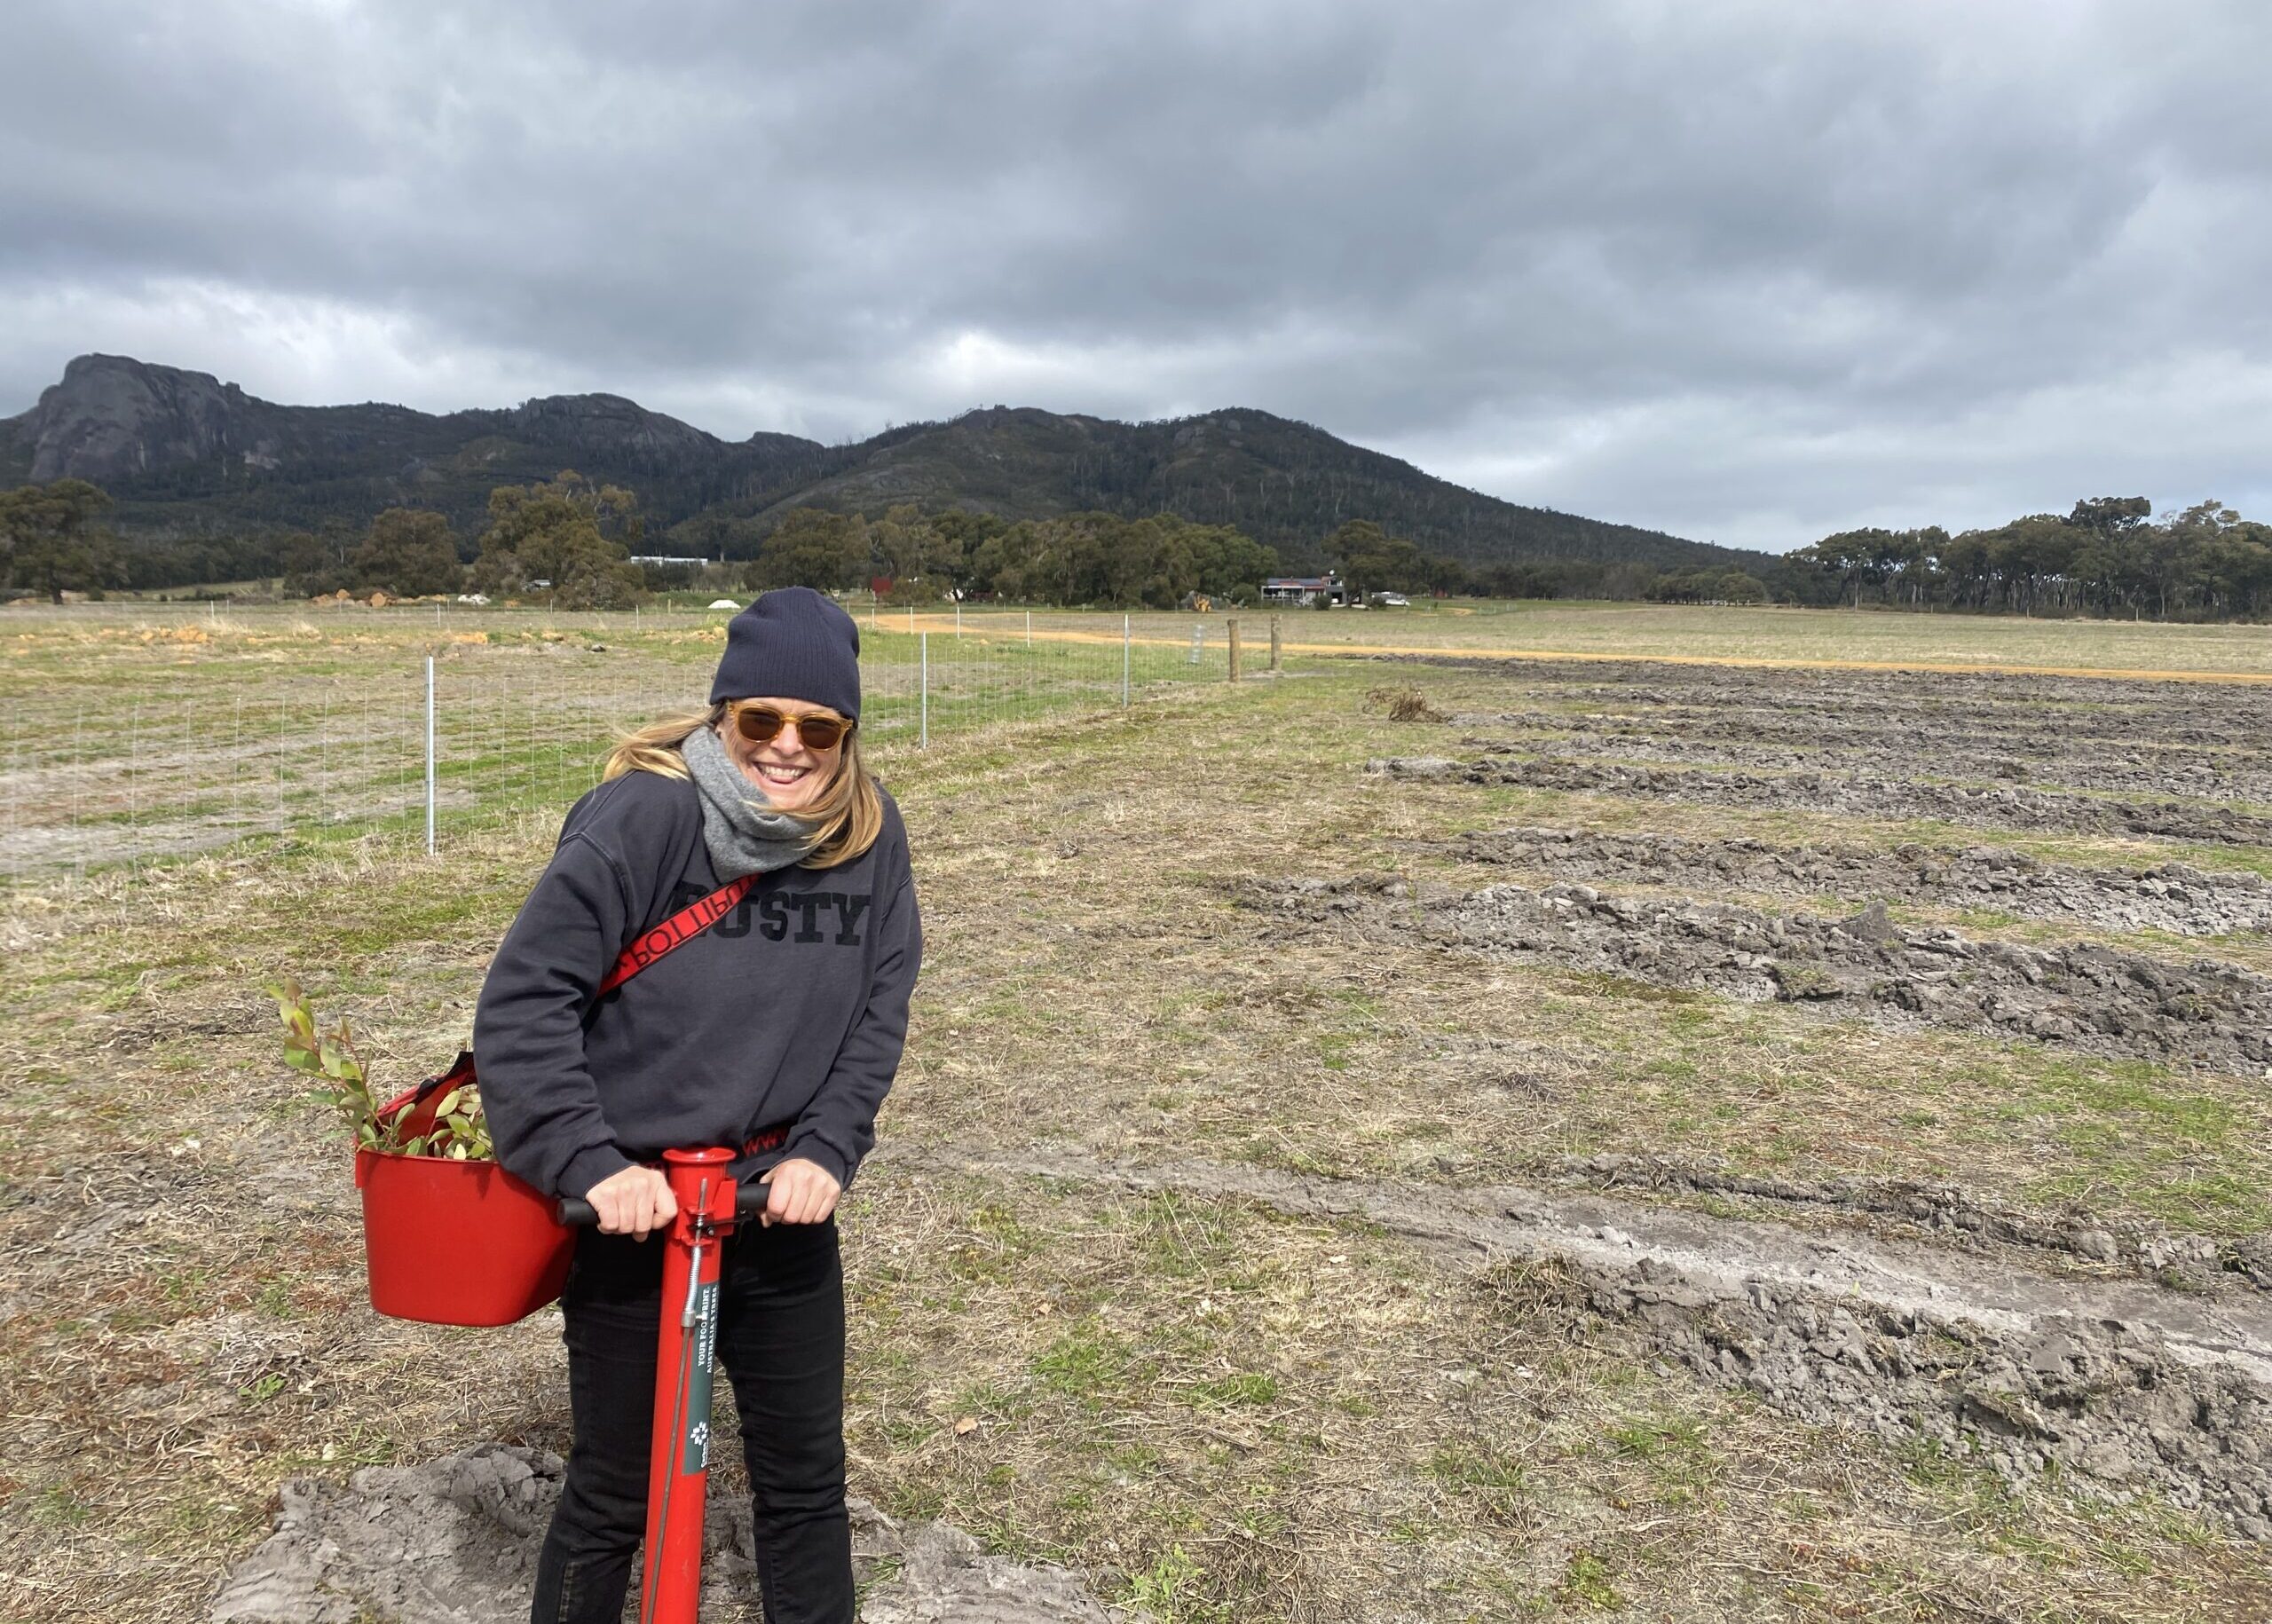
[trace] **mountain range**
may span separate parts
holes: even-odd
[[[1321,539],[1345,519],[1364,518],[1470,565],[1541,562],[1637,563],[1661,569],[1763,568],[1768,556],[1506,501],[1459,486],[1306,424],[1243,407],[1140,424],[997,405],[944,422],[900,425],[857,444],[833,445],[773,432],[730,442],[611,394],[546,397],[512,407],[434,414],[386,404],[299,407],[264,401],[207,374],[120,356],[78,356],[30,410],[0,422],[0,486],[76,477],[101,485],[117,501],[113,522],[127,535],[181,536],[347,523],[359,528],[379,509],[401,503],[442,510],[467,535],[480,530],[492,486],[545,479],[566,468],[637,492],[656,550],[749,556],[783,514],[801,505],[874,515],[895,502],[985,510],[1014,520],[1096,508],[1131,516],[1168,511],[1201,523],[1233,524],[1277,548],[1290,568],[1317,564]]]

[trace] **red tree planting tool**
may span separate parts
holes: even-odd
[[[640,1624],[696,1624],[699,1595],[720,1273],[720,1244],[738,1222],[761,1212],[768,1193],[761,1185],[738,1190],[726,1169],[738,1153],[719,1147],[665,1152],[665,1170],[679,1211],[663,1234],[665,1247]],[[562,1224],[590,1226],[597,1216],[587,1202],[568,1200],[559,1205]]]

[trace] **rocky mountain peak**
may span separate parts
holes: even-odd
[[[86,354],[70,360],[61,381],[45,390],[21,426],[32,449],[31,477],[37,482],[73,477],[104,481],[238,452],[258,462],[267,455],[252,421],[258,405],[233,383],[223,384],[211,374],[146,363],[124,356]]]
[[[697,455],[718,451],[722,444],[709,434],[679,420],[645,409],[627,398],[604,392],[531,398],[508,414],[513,431],[532,442],[609,452],[627,452],[661,457]]]

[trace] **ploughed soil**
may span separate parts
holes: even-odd
[[[1858,844],[1787,846],[1744,838],[1712,840],[1648,833],[1604,833],[1543,827],[1516,827],[1414,845],[1466,863],[1547,872],[1557,878],[1724,895],[1733,891],[1771,897],[1838,897],[1858,908],[1874,901],[1989,911],[2117,931],[2157,930],[2186,936],[2272,933],[2272,881],[2251,873],[2212,873],[2174,861],[2142,868],[2098,869],[2058,863],[1994,847],[1905,844],[1889,850]]]
[[[1554,690],[1563,708],[1454,712],[1448,719],[1461,727],[1555,730],[1578,729],[1604,737],[1722,739],[1865,753],[1915,751],[1921,736],[1935,745],[2050,761],[2118,749],[2127,758],[2188,763],[2194,758],[2246,769],[2272,769],[2272,749],[2254,729],[2201,716],[2197,690],[2189,707],[2123,709],[2095,701],[2087,712],[2045,702],[1960,707],[1939,699],[1905,705],[1897,698],[1873,699],[1866,707],[1849,697],[1791,698],[1750,704],[1739,699],[1703,703],[1673,696],[1650,705],[1624,691],[1590,700]],[[2226,714],[2221,692],[2213,709]]]
[[[1935,775],[2007,783],[2029,783],[2125,795],[2203,797],[2272,803],[2272,762],[2253,752],[2179,750],[2122,741],[2070,740],[2016,730],[2008,735],[1935,731],[1922,737],[1914,723],[1889,728],[1817,729],[1800,723],[1763,723],[1744,716],[1664,731],[1657,717],[1589,716],[1526,716],[1519,737],[1472,734],[1462,742],[1494,755],[1539,753],[1626,761],[1744,766],[1761,769],[1840,771],[1858,764],[1882,765],[1922,759]]]
[[[1543,757],[1530,759],[1488,754],[1466,761],[1436,755],[1377,758],[1369,769],[1394,778],[1437,780],[1724,807],[1805,809],[1892,820],[1926,819],[2016,832],[2133,836],[2253,847],[2272,846],[2272,817],[2210,802],[2125,800],[2027,787],[1941,782],[1924,777],[1887,777],[1873,771],[1765,773],[1741,769],[1679,769]]]
[[[1861,1013],[1895,1027],[1915,1023],[2033,1039],[2096,1054],[2134,1057],[2272,1081],[2272,980],[2208,959],[2184,966],[2087,942],[2046,949],[1972,938],[1946,928],[1907,928],[1890,922],[1881,903],[1848,919],[1767,913],[1745,906],[1612,895],[1574,881],[1534,889],[1505,883],[1470,892],[1416,890],[1400,878],[1374,876],[1244,883],[1242,895],[1281,916],[1368,938],[1406,937],[1457,949],[1623,975],[1665,986],[1698,989],[1749,1001],[1779,1001]]]
[[[1992,733],[2026,734],[2054,745],[2063,738],[2079,752],[2109,741],[2262,751],[2272,737],[2272,688],[2117,678],[1921,671],[1866,671],[1669,665],[1637,659],[1629,662],[1504,661],[1479,657],[1402,657],[1381,662],[1503,674],[1533,707],[1559,706],[1565,721],[1590,711],[1664,715],[1673,721],[1722,719],[1738,727],[1753,715],[1821,720],[1833,728],[1878,729],[1913,750],[1928,745],[1945,730],[1957,737]],[[1493,713],[1463,710],[1462,720]]]

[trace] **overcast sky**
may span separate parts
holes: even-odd
[[[606,389],[732,438],[765,428],[836,440],[997,401],[1141,419],[1242,405],[1298,418],[1504,498],[1777,550],[1858,523],[1980,524],[2099,494],[2148,494],[2162,508],[2214,495],[2272,518],[2272,6],[2255,0],[1690,4],[1249,3],[545,4],[8,1],[0,15],[0,415],[28,407],[73,354],[99,349],[208,371],[286,403],[393,400],[435,411]]]

